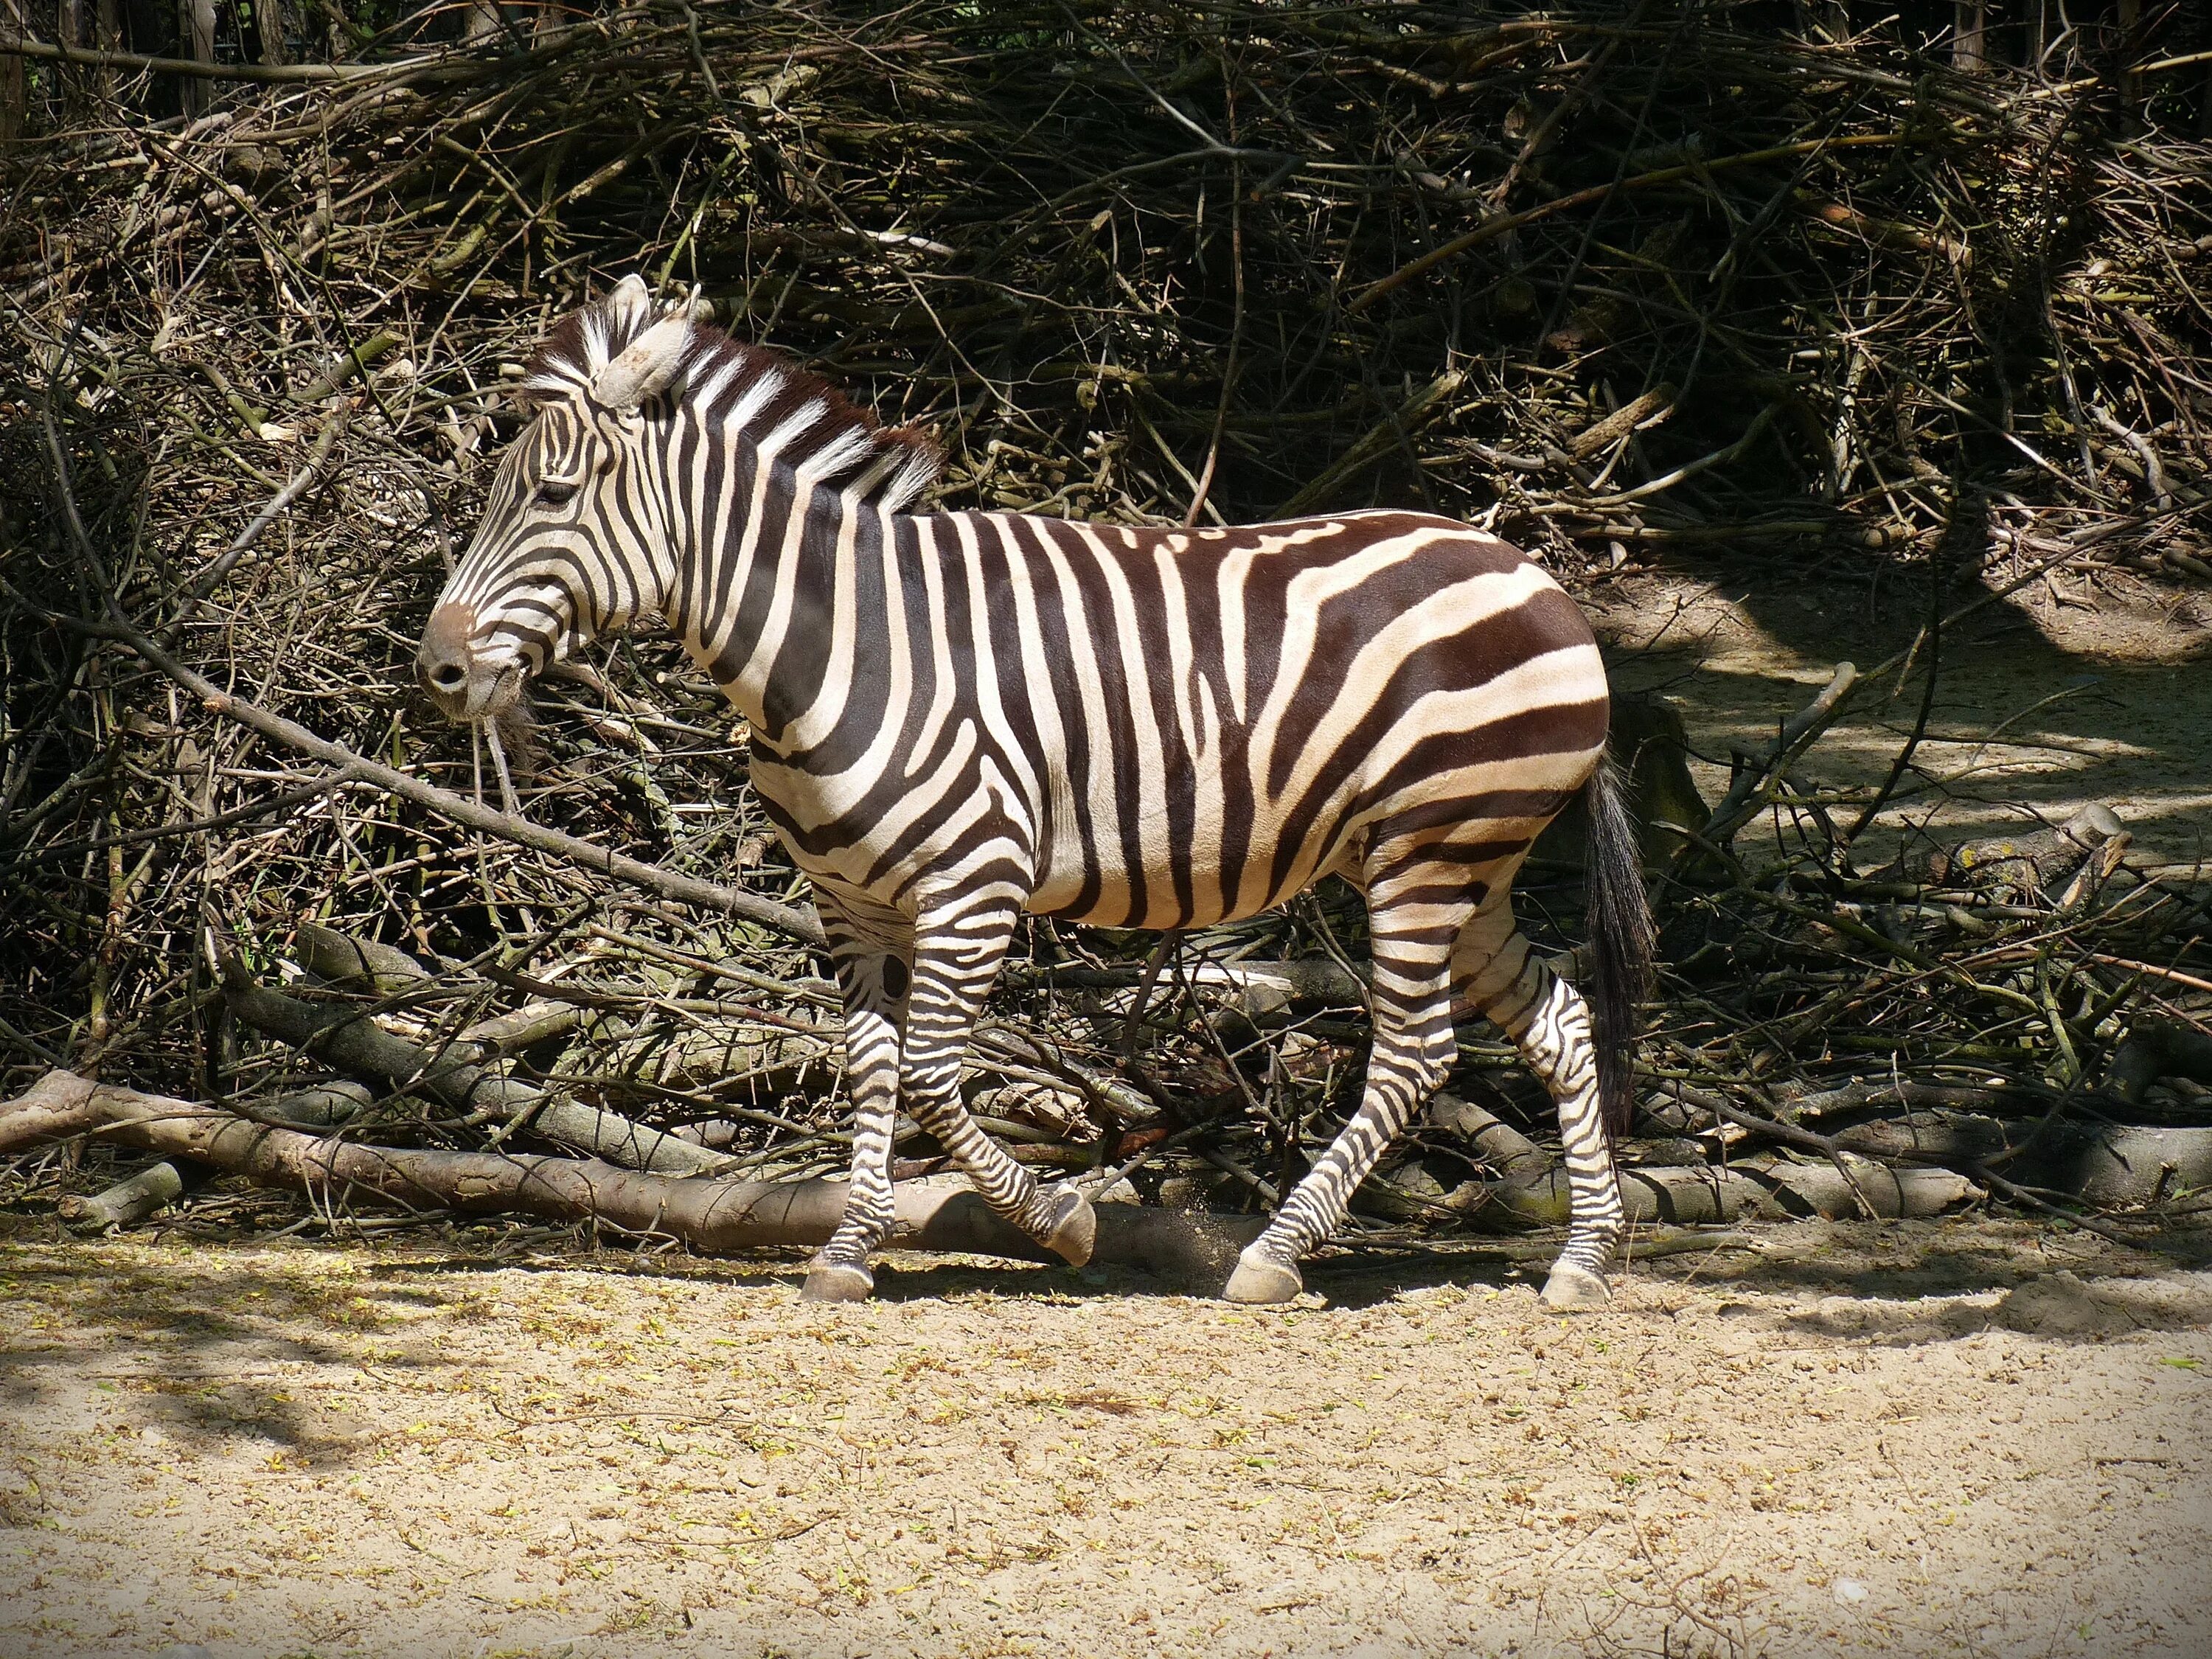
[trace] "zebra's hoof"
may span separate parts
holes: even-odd
[[[873,1279],[869,1268],[857,1263],[818,1261],[811,1265],[800,1297],[801,1302],[852,1303],[867,1300],[873,1289]]]
[[[1555,1264],[1540,1294],[1540,1303],[1549,1310],[1564,1312],[1587,1311],[1608,1306],[1613,1296],[1605,1277],[1584,1268],[1565,1261]]]
[[[1095,1246],[1097,1232],[1097,1215],[1089,1200],[1072,1186],[1062,1183],[1049,1230],[1039,1242],[1073,1267],[1081,1267],[1090,1262]]]
[[[1280,1262],[1258,1252],[1256,1246],[1245,1249],[1222,1294],[1225,1300],[1240,1304],[1273,1304],[1290,1302],[1303,1291],[1303,1279],[1296,1267]]]

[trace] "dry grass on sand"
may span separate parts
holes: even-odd
[[[1753,1235],[1755,1248],[1673,1257],[1638,1269],[1612,1312],[1570,1321],[1542,1315],[1528,1283],[1492,1255],[1316,1272],[1327,1306],[1256,1313],[1068,1272],[901,1260],[871,1306],[800,1307],[788,1264],[649,1263],[613,1254],[495,1260],[421,1241],[340,1247],[16,1242],[0,1249],[9,1317],[0,1507],[0,1654],[139,1654],[195,1643],[215,1655],[1091,1655],[1751,1654],[2202,1655],[2212,1650],[2212,1503],[2206,1411],[2212,1275],[2014,1223],[1870,1227],[1804,1224]]]

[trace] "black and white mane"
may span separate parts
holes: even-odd
[[[838,387],[776,350],[738,341],[720,328],[695,318],[687,320],[680,366],[661,395],[680,399],[708,419],[725,422],[763,447],[773,447],[779,460],[848,495],[897,512],[909,506],[941,471],[943,455],[927,433],[916,426],[883,427],[872,413],[851,403]],[[595,384],[608,365],[659,323],[684,317],[683,307],[665,310],[651,301],[642,283],[633,278],[560,322],[505,390],[527,405],[562,398],[590,402]]]

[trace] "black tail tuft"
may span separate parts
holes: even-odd
[[[1617,1138],[1628,1131],[1634,1110],[1632,1058],[1640,1006],[1650,992],[1655,933],[1642,878],[1638,840],[1624,802],[1618,772],[1608,757],[1602,759],[1583,787],[1589,828],[1586,875],[1590,1003],[1601,1117],[1609,1133]]]

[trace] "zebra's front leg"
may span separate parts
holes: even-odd
[[[845,1302],[864,1300],[874,1287],[869,1260],[890,1231],[895,1215],[891,1163],[898,1104],[902,1008],[909,972],[900,954],[886,953],[878,944],[859,938],[828,902],[819,903],[845,1006],[848,1088],[855,1106],[851,1182],[839,1226],[811,1262],[801,1300]]]
[[[1353,1194],[1447,1073],[1455,1054],[1449,960],[1457,924],[1418,931],[1390,928],[1385,915],[1375,914],[1374,927],[1373,1036],[1361,1108],[1280,1208],[1262,1236],[1244,1249],[1222,1294],[1230,1301],[1261,1304],[1288,1302],[1304,1288],[1297,1261],[1340,1226]]]
[[[1079,1267],[1089,1261],[1096,1236],[1096,1218],[1091,1204],[1070,1182],[1045,1187],[974,1121],[960,1098],[957,1082],[970,1035],[1012,936],[1018,912],[1011,902],[997,898],[924,911],[916,920],[912,982],[908,994],[901,1070],[901,1093],[906,1110],[941,1144],[991,1208],[1040,1243]]]

